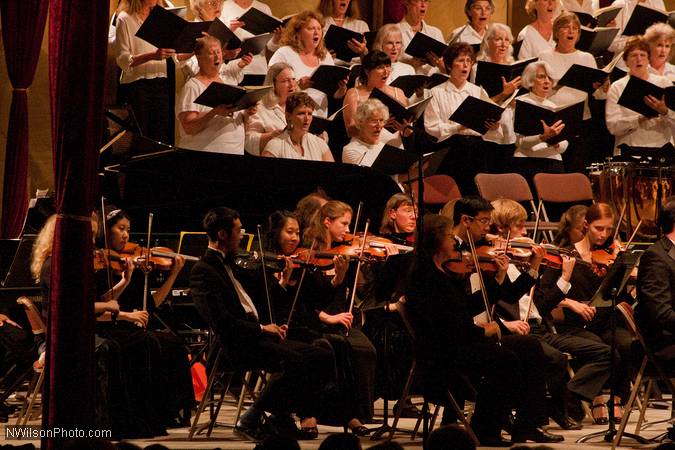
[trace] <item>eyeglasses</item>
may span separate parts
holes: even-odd
[[[222,0],[208,0],[204,2],[205,4],[206,5],[214,8],[220,6],[220,5],[222,2]]]
[[[491,223],[491,219],[487,217],[486,217],[479,219],[474,218],[476,217],[470,216],[465,216],[472,220],[474,220],[478,222],[483,225],[488,225]]]

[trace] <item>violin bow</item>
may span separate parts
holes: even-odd
[[[261,256],[261,263],[262,271],[267,303],[270,324],[276,323],[274,321],[272,310],[270,292],[268,282],[265,257],[265,252],[263,248],[262,241],[262,226],[259,224],[257,224],[257,231],[259,247],[260,252]]]
[[[107,215],[105,209],[105,197],[101,197],[101,213],[102,217],[100,226],[102,226],[104,242],[104,246],[107,259],[110,257],[110,252],[107,233],[106,225],[107,219]],[[106,271],[107,276],[108,290],[111,294],[111,298],[114,299],[114,294],[112,291],[112,281],[111,264],[107,264]],[[118,313],[111,313],[111,324],[116,325]]]
[[[643,222],[643,221],[641,218],[637,225],[626,245],[625,246],[627,250],[630,245],[631,245],[639,230]]]
[[[620,230],[621,225],[625,214],[627,205],[629,203],[625,203],[622,209],[619,219],[617,223],[615,232],[613,238],[613,242],[617,240]]]
[[[154,214],[151,211],[148,215],[148,226],[146,246],[146,258],[145,262],[146,266],[144,273],[144,288],[142,310],[147,311],[148,302],[149,280],[149,276],[150,272],[149,268],[150,260],[150,246],[152,226]]]
[[[366,238],[370,222],[370,219],[367,219],[364,230],[364,238],[361,244],[360,252],[356,270],[354,278],[353,288],[351,294],[350,301],[350,305],[348,311],[351,315],[354,306],[358,281],[365,248],[367,242]],[[349,334],[349,330],[347,330],[347,337]]]
[[[354,223],[354,236],[356,236],[356,232],[360,218],[361,212],[364,205],[364,202],[360,200],[357,209],[357,211]],[[365,234],[364,237],[365,239]]]
[[[488,323],[493,321],[491,309],[485,286],[484,280],[482,272],[480,268],[479,259],[476,250],[475,244],[469,230],[467,230],[467,240],[469,244],[473,260],[476,268],[476,272],[478,276],[481,293],[485,308]]]
[[[311,246],[308,253],[306,257],[305,264],[302,270],[300,279],[298,283],[286,324],[287,327],[290,327],[291,320],[296,307],[297,302],[307,269],[308,265],[317,242],[316,237],[312,242]]]

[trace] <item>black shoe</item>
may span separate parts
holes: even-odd
[[[514,442],[505,440],[499,436],[493,437],[495,436],[483,436],[477,435],[480,445],[480,447],[503,447],[508,448],[512,446]]]
[[[243,426],[240,422],[234,429],[234,434],[240,437],[249,441],[256,442],[261,442],[269,436],[268,432],[264,430],[262,426],[252,427]]]
[[[419,417],[421,413],[417,407],[411,402],[409,398],[403,403],[403,407],[401,408],[401,404],[397,401],[393,407],[394,415],[401,409],[400,415],[401,418],[415,418],[415,419]]]
[[[290,415],[286,414],[276,414],[268,416],[269,425],[274,429],[275,433],[281,436],[297,440],[299,437],[300,431],[297,426],[294,420]]]
[[[538,443],[555,443],[564,441],[564,436],[549,433],[541,428],[528,428],[526,429],[520,429],[514,432],[512,438],[512,442],[523,443],[528,441],[532,441]]]
[[[561,413],[551,413],[550,417],[561,429],[568,430],[578,430],[582,429],[582,425],[572,419],[568,416]]]

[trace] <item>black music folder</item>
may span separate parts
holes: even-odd
[[[564,105],[554,108],[550,108],[532,104],[526,101],[520,100],[516,97],[515,118],[515,124],[514,128],[516,133],[526,136],[538,135],[543,133],[542,119],[549,126],[561,119],[565,126],[560,134],[546,141],[549,145],[553,145],[562,141],[577,136],[580,132],[583,119],[584,103],[583,101],[577,103]]]
[[[274,35],[272,32],[263,34],[241,40],[237,39],[238,43],[232,39],[227,48],[232,49],[241,48],[238,57],[240,57],[249,53],[253,55],[260,54],[266,47],[268,41],[272,39]]]
[[[422,115],[432,97],[431,96],[407,106],[407,107],[403,105],[396,100],[377,88],[374,88],[370,94],[370,98],[374,98],[380,100],[388,108],[390,117],[394,117],[398,121],[402,123],[405,120],[410,120],[415,121]]]
[[[558,82],[558,86],[566,86],[583,91],[591,95],[596,89],[593,85],[596,83],[602,83],[609,76],[609,72],[604,70],[598,69],[577,64],[573,64]]]
[[[356,82],[361,72],[362,68],[361,64],[354,64],[349,67],[350,71],[347,84],[347,88],[351,88],[356,86]]]
[[[673,86],[663,88],[634,76],[631,76],[617,103],[648,118],[657,117],[659,113],[647,105],[644,100],[644,96],[651,95],[657,98],[661,98],[665,96],[668,107],[672,109],[674,101],[675,87]]]
[[[437,56],[442,56],[447,46],[446,44],[420,32],[416,32],[413,38],[405,49],[405,53],[411,56],[428,61],[429,64],[434,65],[434,63],[427,60],[427,52],[432,52]]]
[[[197,98],[194,102],[205,106],[214,107],[221,105],[232,105],[236,107],[236,110],[243,110],[255,105],[265,95],[272,90],[272,86],[267,86],[251,88],[246,88],[234,86],[216,82],[212,82]]]
[[[599,27],[606,27],[609,23],[615,19],[623,7],[619,6],[609,6],[598,9],[591,14],[585,12],[573,11],[577,16],[581,24],[584,26],[592,28]]]
[[[194,49],[196,39],[203,36],[203,32],[207,32],[212,22],[189,22],[157,5],[152,10],[135,35],[158,48],[174,49],[178,53],[192,53]]]
[[[654,23],[663,22],[668,22],[670,17],[669,13],[653,8],[638,4],[633,11],[622,33],[625,36],[639,35],[644,34],[645,30]]]
[[[288,22],[295,14],[290,15],[280,19],[269,15],[255,8],[251,8],[240,17],[239,16],[239,21],[244,22],[243,29],[255,35],[258,35],[268,33],[273,33],[277,28],[285,26]]]
[[[502,76],[508,82],[519,76],[521,76],[526,66],[538,59],[536,57],[508,64],[502,64],[485,61],[477,61],[476,76],[475,84],[483,87],[491,98],[502,92],[503,87],[502,80]]]
[[[518,40],[512,44],[513,50],[513,55],[515,59],[519,59],[519,53],[524,41],[525,40]]]
[[[580,38],[576,45],[576,49],[593,54],[594,56],[598,56],[606,51],[612,43],[619,32],[619,28],[613,27],[604,27],[590,28],[582,26],[580,32]]]
[[[485,125],[485,121],[499,122],[504,111],[504,108],[490,101],[477,98],[469,95],[452,114],[449,119],[483,135],[489,130]],[[504,103],[508,104],[509,100]]]
[[[331,24],[325,33],[324,40],[326,48],[334,51],[337,58],[343,61],[350,61],[355,57],[359,56],[359,54],[351,50],[348,45],[351,39],[355,39],[361,43],[366,38],[363,34],[338,26]]]
[[[450,79],[447,75],[437,72],[429,76],[423,75],[404,75],[398,77],[390,83],[391,86],[400,88],[404,93],[406,97],[410,97],[420,88],[430,89],[443,83]]]
[[[313,134],[318,135],[322,134],[324,131],[328,131],[336,119],[342,120],[342,112],[344,109],[344,105],[327,118],[315,115],[312,115],[312,122],[310,123],[309,132]]]
[[[311,87],[320,91],[323,92],[330,97],[332,97],[339,87],[339,83],[343,80],[348,79],[350,75],[350,69],[342,66],[321,64],[314,72],[311,77],[312,85]]]
[[[263,86],[266,76],[265,74],[256,74],[248,73],[244,75],[242,80],[239,84],[239,86]]]
[[[418,159],[417,155],[415,154],[387,144],[385,144],[376,158],[371,167],[372,168],[388,175],[394,175],[407,172],[408,170]]]

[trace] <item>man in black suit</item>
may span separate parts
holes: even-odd
[[[675,361],[675,197],[670,197],[666,201],[659,218],[659,223],[664,236],[655,243],[641,256],[637,282],[638,292],[638,304],[635,311],[636,319],[647,342],[656,357],[671,362]]]
[[[232,269],[232,262],[240,245],[242,225],[238,213],[230,208],[218,207],[209,211],[202,222],[209,239],[208,249],[200,261],[195,264],[190,276],[190,287],[197,309],[215,333],[230,362],[238,369],[262,369],[275,374],[258,398],[242,417],[235,431],[253,440],[260,440],[264,435],[261,419],[263,410],[272,412],[271,421],[276,431],[301,439],[312,439],[317,437],[316,418],[319,408],[319,391],[333,366],[333,356],[329,350],[286,339],[287,325],[261,324],[255,303],[237,279]],[[294,411],[301,419],[302,429],[298,430],[290,415]]]

